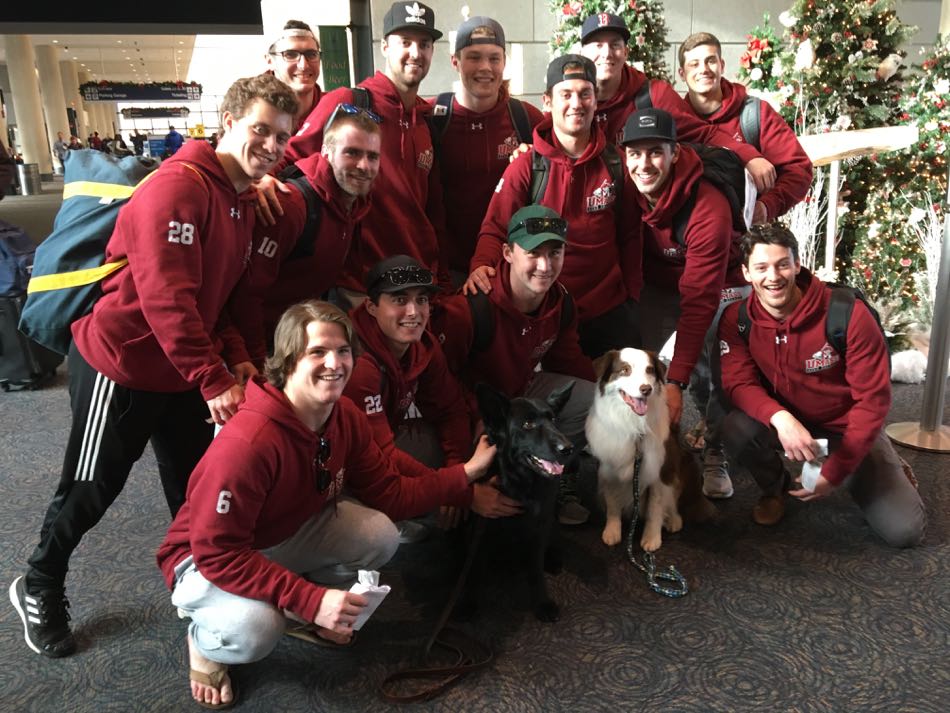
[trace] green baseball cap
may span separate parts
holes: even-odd
[[[566,244],[567,222],[554,210],[542,205],[531,205],[519,209],[511,218],[508,225],[507,239],[509,244],[516,244],[528,251],[533,250],[543,243],[549,241],[558,241]]]

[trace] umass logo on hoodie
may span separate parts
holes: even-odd
[[[591,213],[601,211],[613,203],[616,197],[614,183],[611,178],[606,178],[599,187],[594,190],[591,195],[586,198],[586,212]]]
[[[840,362],[840,356],[827,341],[824,346],[810,357],[805,360],[805,373],[814,373],[831,368]]]

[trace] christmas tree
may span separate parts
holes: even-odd
[[[665,24],[663,4],[657,0],[569,0],[551,0],[550,7],[558,22],[550,44],[554,56],[578,51],[580,47],[580,30],[585,17],[599,13],[606,12],[622,17],[631,33],[628,62],[642,67],[643,73],[652,78],[671,81],[664,57],[668,45],[666,41],[667,29]]]

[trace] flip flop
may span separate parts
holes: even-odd
[[[318,627],[311,624],[293,624],[289,623],[285,631],[286,635],[302,640],[315,645],[336,649],[341,648],[346,648],[352,646],[355,640],[357,632],[353,631],[349,640],[345,643],[339,643],[333,640],[323,637],[318,634]]]
[[[220,694],[220,687],[228,673],[228,666],[208,673],[203,672],[192,669],[189,670],[189,679],[198,683],[218,689]],[[232,697],[231,701],[217,704],[213,704],[202,701],[194,700],[197,704],[207,709],[220,710],[231,708],[238,700],[238,692],[232,677],[231,681]]]

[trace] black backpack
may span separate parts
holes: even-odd
[[[609,141],[600,157],[606,166],[613,183],[615,199],[614,203],[615,209],[619,211],[621,201],[624,178],[624,169],[623,160],[616,146]],[[532,160],[532,178],[529,204],[539,204],[545,193],[549,178],[550,168],[550,160],[533,149],[531,150]]]
[[[301,170],[294,163],[281,170],[279,179],[296,187],[303,197],[306,205],[307,215],[304,227],[294,247],[288,255],[286,261],[312,256],[315,250],[314,246],[322,215],[322,203],[315,190]]]
[[[692,148],[698,154],[703,166],[703,177],[715,186],[726,198],[730,207],[733,229],[744,234],[748,228],[744,219],[746,180],[745,168],[740,158],[732,151],[723,147],[701,144],[682,144]],[[699,184],[695,183],[687,200],[674,215],[672,223],[674,240],[681,245],[685,244],[685,232],[694,207]]]
[[[832,289],[831,297],[825,323],[825,335],[828,342],[844,361],[846,357],[848,327],[856,299],[862,301],[874,319],[887,344],[886,333],[881,323],[879,313],[869,302],[861,290],[841,283],[828,282],[824,284]],[[752,323],[748,313],[747,299],[739,302],[737,321],[738,331],[743,340],[748,344]]]
[[[443,137],[449,126],[453,110],[453,92],[446,92],[438,95],[433,106],[433,111],[429,118],[430,133],[435,150],[438,151]],[[521,101],[510,97],[508,104],[508,112],[520,143],[530,144],[533,142],[533,132],[528,114]]]
[[[760,133],[761,99],[757,97],[747,96],[744,100],[739,113],[740,130],[746,142],[760,151]],[[648,78],[635,95],[634,104],[636,109],[652,108],[652,99],[650,95],[651,82]]]
[[[494,333],[494,314],[488,295],[477,289],[474,294],[466,295],[473,322],[473,332],[472,353],[482,352],[486,350],[490,344]],[[558,282],[557,286],[562,290],[563,300],[560,317],[559,333],[563,332],[570,324],[574,317],[575,311],[574,300],[564,287]]]

